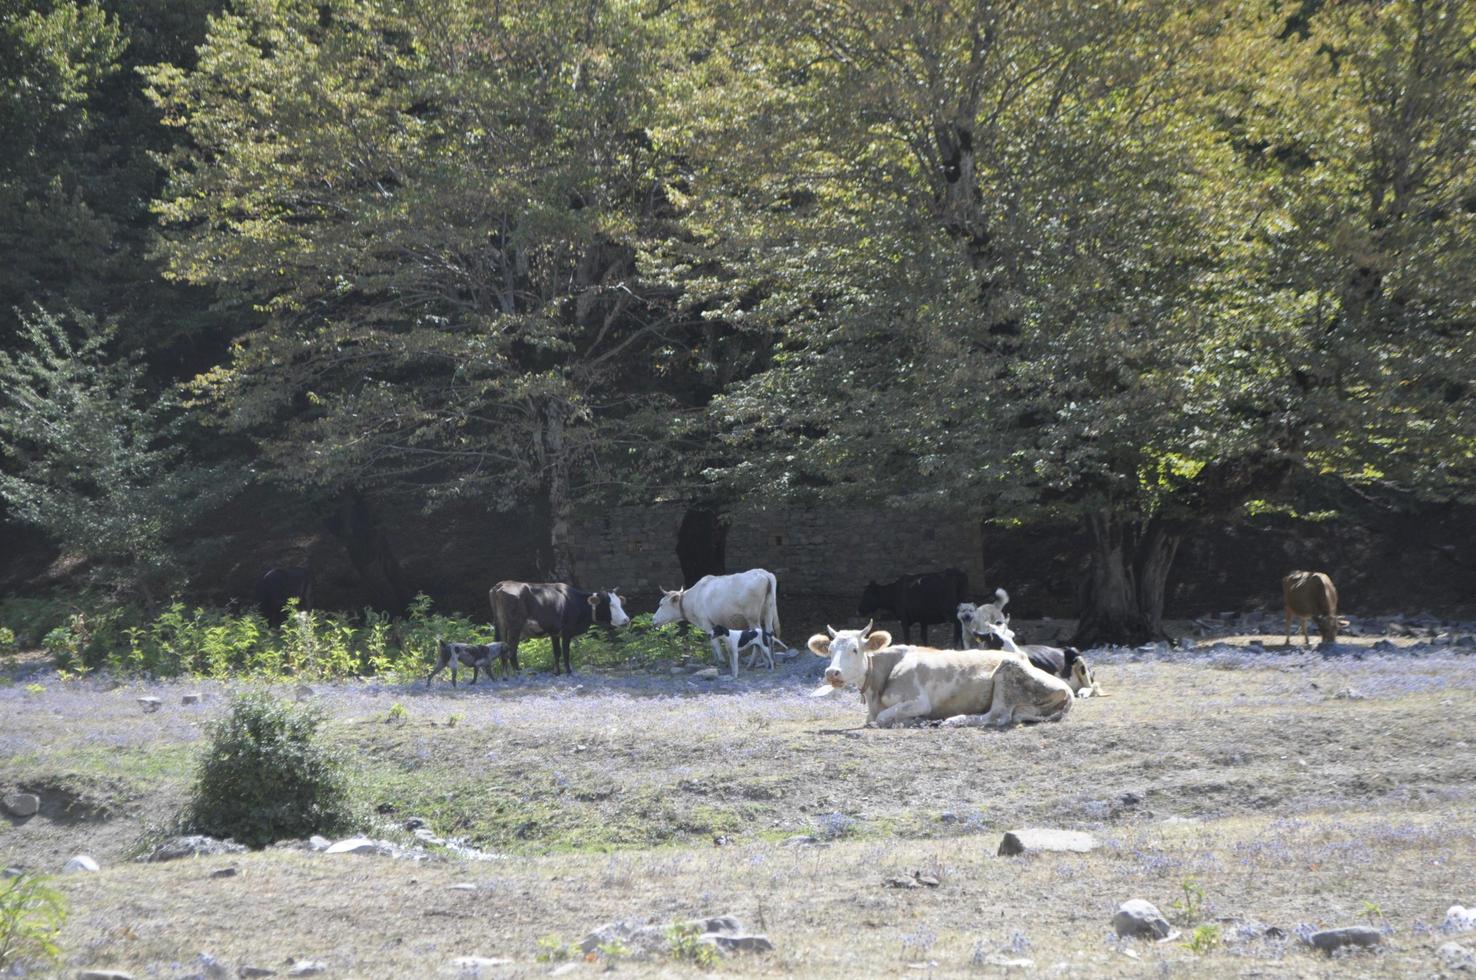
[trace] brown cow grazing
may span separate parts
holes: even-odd
[[[1283,580],[1286,627],[1286,646],[1291,645],[1291,622],[1294,615],[1300,619],[1304,645],[1310,645],[1307,623],[1309,619],[1316,619],[1323,643],[1336,644],[1337,630],[1341,624],[1337,616],[1338,594],[1329,576],[1323,572],[1292,571]]]

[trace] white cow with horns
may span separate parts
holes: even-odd
[[[711,636],[713,632],[734,629],[762,629],[777,638],[780,630],[777,609],[777,578],[767,570],[755,568],[744,572],[718,576],[707,575],[686,589],[664,590],[651,622],[657,626],[684,620]],[[725,663],[726,658],[721,655],[718,638],[711,638],[713,656],[718,663]],[[737,675],[737,651],[732,655],[732,674]]]
[[[846,687],[859,688],[868,710],[868,723],[883,728],[911,720],[940,720],[947,726],[1004,727],[1015,722],[1061,720],[1074,703],[1073,690],[1065,681],[1034,668],[1022,654],[990,650],[941,650],[910,646],[892,646],[889,632],[874,631],[870,622],[864,630],[833,630],[811,636],[807,646],[818,656],[831,658],[825,673],[825,685],[813,692],[817,696]]]

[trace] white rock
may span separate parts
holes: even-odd
[[[983,959],[986,964],[1004,968],[1033,969],[1035,964],[1034,960],[1027,958],[1011,957],[1000,954],[990,954]]]
[[[474,891],[478,890],[476,884],[468,882],[462,882],[448,886],[449,890],[464,891]]]
[[[1443,928],[1448,931],[1460,932],[1469,931],[1476,928],[1476,907],[1468,908],[1457,904],[1451,906],[1447,912],[1443,924]]]
[[[29,817],[35,815],[39,810],[40,800],[37,795],[28,793],[13,793],[4,797],[3,802],[4,809],[16,817]]]
[[[316,852],[326,851],[332,846],[333,842],[319,835],[314,835],[309,838],[308,845],[309,849]]]
[[[514,960],[507,958],[494,958],[475,956],[463,956],[452,959],[447,965],[447,971],[454,973],[464,973],[477,974],[484,969],[506,966],[513,964]]]
[[[379,841],[362,837],[341,840],[329,846],[324,853],[329,854],[340,854],[344,853],[389,855],[394,853],[395,849],[394,845],[385,841]]]
[[[91,857],[85,854],[79,854],[70,859],[63,867],[63,873],[96,872],[100,870],[98,863]]]
[[[555,977],[567,975],[581,968],[581,964],[577,962],[570,962],[561,965],[550,972],[549,976]]]
[[[1450,969],[1469,971],[1476,970],[1476,953],[1459,943],[1451,941],[1445,943],[1438,948],[1437,954],[1443,964]]]
[[[708,667],[694,672],[691,676],[695,679],[716,679],[719,675],[719,670],[715,667]]]
[[[150,713],[158,711],[162,705],[162,701],[156,697],[140,697],[136,699],[145,713]]]
[[[1100,847],[1099,841],[1085,832],[1036,828],[1010,830],[1004,836],[997,850],[997,855],[1010,856],[1038,852],[1060,852],[1087,853]]]
[[[327,969],[327,965],[321,961],[303,960],[294,960],[287,973],[288,976],[309,976],[324,973]]]
[[[1121,904],[1118,911],[1112,918],[1111,923],[1119,936],[1144,938],[1158,940],[1171,939],[1178,935],[1156,907],[1150,902],[1140,899],[1132,899]]]

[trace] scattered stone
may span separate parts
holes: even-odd
[[[480,970],[511,965],[516,961],[508,958],[494,958],[475,956],[463,956],[452,959],[447,965],[450,972],[478,974]]]
[[[997,851],[1000,857],[1042,852],[1058,852],[1087,853],[1100,847],[1100,843],[1093,837],[1085,832],[1035,828],[1009,831],[1005,833]]]
[[[158,711],[162,706],[162,702],[160,698],[156,697],[147,696],[145,697],[139,697],[136,699],[145,713],[152,713]]]
[[[1345,688],[1339,691],[1334,695],[1334,699],[1347,700],[1365,700],[1366,696],[1350,687],[1351,688]]]
[[[369,854],[389,856],[394,856],[398,850],[392,843],[363,837],[355,837],[336,842],[327,847],[324,853],[329,854]]]
[[[77,980],[133,980],[133,975],[122,971],[106,970],[83,970],[77,974]]]
[[[938,887],[940,883],[938,877],[915,870],[908,876],[898,876],[886,879],[883,884],[887,887],[909,889],[921,887]]]
[[[296,700],[301,701],[306,700],[314,696],[315,692],[311,686],[305,684],[301,684],[297,686],[295,693]]]
[[[1027,958],[1011,957],[996,953],[985,956],[983,960],[984,964],[1006,968],[1033,969],[1035,965],[1034,960]]]
[[[406,831],[416,831],[428,827],[428,823],[424,818],[413,816],[406,819],[403,826]]]
[[[669,674],[674,675],[683,675],[687,673],[687,668],[679,666],[674,666],[670,668]]]
[[[1200,818],[1177,815],[1171,815],[1160,822],[1165,825],[1192,825],[1201,823]]]
[[[1445,931],[1458,932],[1464,932],[1476,929],[1476,907],[1467,908],[1457,904],[1451,906],[1447,912],[1442,927]]]
[[[287,976],[309,976],[326,972],[328,966],[321,961],[305,960],[289,960],[290,965],[287,972]]]
[[[1262,935],[1266,938],[1272,940],[1283,940],[1288,936],[1285,930],[1276,926],[1269,926],[1263,931]]]
[[[15,878],[20,876],[25,873],[25,869],[18,866],[8,866],[0,871],[0,878]]]
[[[808,835],[803,834],[791,836],[782,842],[782,846],[802,846],[815,845],[820,843],[819,838],[813,835]]]
[[[203,835],[185,835],[170,838],[160,843],[148,854],[137,859],[141,862],[160,862],[192,857],[244,853],[248,851],[246,847],[228,839],[222,840]]]
[[[1383,934],[1376,928],[1365,926],[1354,926],[1325,930],[1313,933],[1309,938],[1309,943],[1316,948],[1330,954],[1336,950],[1347,946],[1370,947],[1381,944],[1384,940]]]
[[[722,951],[728,953],[757,953],[773,951],[774,946],[767,936],[759,934],[734,934],[712,933],[700,937],[705,941],[711,941]]]
[[[96,872],[101,869],[95,859],[85,854],[79,854],[70,859],[63,867],[63,873]]]
[[[277,971],[269,968],[246,964],[241,964],[237,970],[237,976],[243,980],[249,980],[249,978],[268,977],[277,975]]]
[[[907,889],[914,889],[920,887],[919,883],[911,877],[897,876],[886,879],[883,883],[885,887]]]
[[[235,866],[229,866],[217,869],[211,873],[210,877],[214,879],[218,879],[236,876],[239,872]]]
[[[1174,938],[1179,934],[1170,925],[1157,908],[1152,903],[1142,899],[1133,899],[1122,903],[1110,922],[1119,936],[1151,939],[1161,941]]]
[[[469,882],[462,882],[448,886],[449,890],[466,891],[474,891],[478,890],[477,885]]]
[[[40,801],[38,795],[27,793],[13,793],[4,797],[3,802],[4,809],[14,816],[24,818],[33,816],[39,811]]]
[[[307,842],[309,850],[316,852],[322,852],[327,850],[331,847],[333,842],[319,835],[313,835]]]
[[[201,699],[201,695],[198,693],[186,693],[181,696],[181,705],[190,705],[200,703]]]
[[[1456,941],[1449,941],[1440,946],[1436,953],[1446,968],[1463,971],[1476,971],[1476,953]]]
[[[731,916],[715,916],[705,918],[659,924],[642,924],[629,920],[608,923],[596,929],[582,940],[578,948],[587,955],[608,944],[617,942],[632,950],[636,958],[665,954],[669,947],[671,933],[678,931],[694,936],[696,941],[709,944],[724,954],[741,952],[754,953],[773,951],[774,946],[766,936],[746,933],[738,920]]]
[[[209,953],[202,952],[197,959],[202,971],[197,975],[213,980],[224,980],[229,974],[228,968],[216,957]]]
[[[563,976],[574,972],[580,968],[581,964],[577,962],[569,962],[556,967],[549,975],[553,977]]]
[[[694,672],[691,676],[695,679],[717,679],[719,675],[719,670],[715,667],[708,667]]]

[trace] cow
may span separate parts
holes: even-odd
[[[865,586],[858,607],[858,614],[871,617],[886,610],[900,622],[904,644],[910,642],[910,628],[916,622],[920,627],[920,643],[926,646],[928,626],[953,622],[954,646],[963,646],[962,629],[955,616],[959,604],[968,598],[967,574],[953,567],[940,571],[906,575],[883,586],[872,580]]]
[[[1002,588],[997,588],[995,592],[996,602],[977,605],[971,602],[962,602],[957,606],[956,615],[962,632],[964,648],[1001,649],[999,637],[987,627],[991,624],[1008,626],[1009,618],[1002,610],[1009,601],[1009,594]]]
[[[1035,668],[1067,681],[1077,698],[1106,696],[1097,682],[1089,665],[1075,647],[1060,648],[1042,645],[1028,644],[1022,647],[1015,643],[1013,630],[1005,623],[987,623],[986,631],[994,642],[985,647],[1003,650],[1024,655]]]
[[[273,629],[281,627],[286,618],[285,607],[290,599],[296,599],[298,610],[307,611],[313,608],[313,576],[311,570],[305,567],[274,567],[262,574],[256,584],[255,590],[259,611]]]
[[[457,685],[457,664],[469,666],[474,670],[472,684],[476,683],[478,670],[483,671],[490,681],[492,677],[492,663],[494,658],[500,663],[503,676],[507,676],[511,661],[510,652],[506,643],[473,644],[447,641],[437,638],[438,662],[427,678],[428,689],[434,677],[449,664],[451,668],[451,680],[453,687]]]
[[[756,568],[740,573],[704,576],[691,586],[680,590],[664,590],[652,619],[653,626],[683,621],[709,634],[714,660],[723,663],[718,640],[712,637],[714,630],[760,628],[777,638],[780,631],[777,609],[777,580],[771,572]]]
[[[1308,619],[1315,619],[1319,627],[1322,643],[1331,645],[1336,644],[1338,628],[1347,624],[1337,617],[1338,593],[1330,577],[1322,572],[1312,572],[1297,570],[1288,574],[1282,580],[1285,610],[1286,647],[1291,645],[1291,622],[1294,615],[1300,619],[1304,645],[1311,645],[1308,633]]]
[[[752,669],[758,656],[763,655],[770,670],[774,670],[773,647],[775,636],[768,630],[760,627],[739,629],[715,628],[708,633],[714,642],[726,648],[731,660],[732,677],[736,677],[738,672],[738,663],[740,655],[745,649],[751,650],[747,666]]]
[[[817,697],[845,687],[859,688],[868,710],[868,726],[885,727],[912,720],[940,720],[947,726],[1004,727],[1014,722],[1059,720],[1069,711],[1075,699],[1067,682],[1034,668],[1021,654],[1004,651],[968,650],[941,650],[905,645],[893,646],[890,633],[873,630],[870,622],[865,629],[837,631],[827,626],[827,634],[815,634],[807,644],[816,655],[830,660],[822,687],[813,692]]]
[[[500,581],[488,592],[493,611],[495,639],[506,644],[513,671],[519,671],[518,648],[522,636],[548,636],[553,651],[554,673],[566,672],[572,675],[571,641],[596,623],[618,628],[627,625],[630,621],[617,590],[588,592],[564,583],[532,583],[517,581]]]

